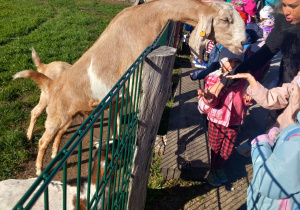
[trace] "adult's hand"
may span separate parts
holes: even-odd
[[[249,83],[251,88],[253,88],[257,86],[257,82],[256,80],[251,74],[247,73],[239,73],[235,75],[227,75],[226,77],[230,79],[247,79],[247,80]]]

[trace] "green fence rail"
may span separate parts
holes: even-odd
[[[36,202],[43,202],[44,209],[52,209],[51,201],[55,200],[57,196],[63,196],[61,207],[68,210],[72,207],[68,205],[68,199],[73,199],[69,193],[68,188],[77,187],[72,203],[77,209],[81,209],[82,201],[87,209],[126,209],[128,194],[128,190],[135,148],[136,134],[140,101],[140,92],[143,61],[146,56],[157,46],[171,46],[173,41],[174,23],[169,20],[164,28],[150,46],[146,48],[115,85],[102,101],[88,117],[45,169],[15,206],[14,209],[30,209],[34,206]],[[60,195],[52,196],[49,192],[53,180],[57,173],[63,169],[63,175],[61,185],[62,191]],[[77,176],[76,180],[67,180],[67,169],[75,164],[68,163],[69,158],[77,154]],[[88,156],[87,160],[82,160],[83,146],[83,140],[88,146]],[[88,170],[82,171],[81,165],[83,161],[88,161]],[[86,190],[82,190],[82,186],[87,186]]]

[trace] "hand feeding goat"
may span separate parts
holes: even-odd
[[[36,178],[31,178],[29,179],[13,179],[5,180],[0,182],[0,209],[12,209],[17,203],[25,193],[33,184],[36,180]],[[49,210],[63,209],[63,183],[59,181],[51,181],[48,186],[49,200]],[[66,192],[67,196],[67,209],[76,209],[77,187],[76,180],[67,181],[67,188]],[[87,178],[81,178],[80,199],[80,209],[87,209],[87,193],[88,185]],[[96,191],[97,177],[98,151],[99,153],[98,149],[94,156],[94,165],[92,171],[91,178],[90,195],[93,196]],[[105,151],[101,151],[101,155],[99,177],[99,184],[104,175],[105,165]],[[41,195],[31,209],[36,210],[44,209],[44,196]],[[113,193],[113,189],[109,190],[109,183],[105,187],[104,210],[109,200],[111,202],[112,197],[108,192]],[[97,205],[97,209],[101,209],[103,196],[101,198]],[[111,161],[111,153],[109,153],[107,163],[108,165]],[[114,180],[114,171],[109,179]],[[113,184],[113,180],[110,185],[112,188]],[[101,186],[100,190],[104,186]]]
[[[211,39],[222,45],[235,53],[241,52],[246,39],[244,23],[239,14],[230,3],[218,2],[207,3],[197,0],[155,0],[144,4],[130,7],[120,12],[110,23],[98,39],[88,51],[84,53],[80,59],[70,68],[62,73],[57,79],[52,80],[37,72],[31,71],[23,71],[17,74],[19,78],[32,78],[38,85],[40,89],[48,91],[49,97],[47,108],[47,118],[45,124],[45,131],[39,142],[39,149],[36,163],[37,175],[40,175],[42,171],[42,162],[45,151],[51,141],[55,138],[53,146],[53,157],[57,154],[58,147],[61,137],[71,123],[74,116],[80,112],[87,112],[92,111],[110,90],[122,75],[142,52],[145,48],[151,44],[168,20],[179,21],[193,26],[197,26],[190,38],[190,45],[193,53],[201,57],[203,47],[207,41]]]
[[[32,59],[34,63],[37,68],[37,71],[47,76],[48,77],[53,80],[60,76],[61,73],[71,67],[72,66],[68,63],[60,61],[55,61],[48,64],[44,64],[40,58],[37,52],[32,47]],[[27,136],[30,141],[32,138],[33,130],[38,117],[40,116],[45,109],[47,105],[48,98],[48,94],[42,89],[41,91],[39,103],[34,108],[31,112],[31,117],[30,124],[27,131]]]

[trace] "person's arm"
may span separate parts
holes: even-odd
[[[265,45],[243,62],[234,70],[229,73],[231,75],[233,75],[239,73],[253,73],[258,70],[262,67],[271,59],[275,56],[277,52],[272,52],[269,47],[265,44]],[[230,86],[234,83],[238,81],[237,80],[233,80],[225,77],[223,77],[221,81],[221,82],[225,87],[229,87]]]
[[[220,63],[212,63],[209,67],[203,70],[197,70],[193,73],[190,74],[190,78],[193,80],[198,80],[196,79],[200,80],[203,79],[209,74],[214,71],[218,69],[220,65],[218,64]]]
[[[254,77],[251,74],[247,73],[243,73],[235,75],[228,76],[226,76],[232,79],[245,79],[249,82],[249,86],[247,89],[247,93],[261,106],[267,109],[271,109],[272,110],[285,108],[289,103],[290,94],[293,89],[298,88],[295,86],[297,82],[293,81],[292,83],[286,83],[281,87],[273,88],[269,90],[263,86],[263,85],[256,81]],[[297,78],[293,79],[297,81]]]
[[[200,97],[198,104],[198,109],[201,114],[208,114],[214,106],[215,107],[218,103],[218,99],[206,89],[203,91],[203,95],[204,96]]]
[[[252,55],[242,63],[234,70],[228,74],[233,75],[239,73],[253,73],[261,68],[280,51],[284,36],[283,37],[284,33],[282,31],[282,25],[286,22],[283,15],[278,15],[275,19],[275,26],[267,37],[265,45],[260,48],[257,52]],[[222,86],[228,87],[232,85],[234,83],[238,81],[236,80],[229,79],[225,77],[221,79],[221,83],[224,85]]]

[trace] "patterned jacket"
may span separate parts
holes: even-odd
[[[222,92],[220,93],[218,98],[213,97],[209,100],[207,100],[203,97],[200,98],[198,104],[198,109],[201,114],[207,114],[207,119],[212,122],[222,125],[226,127],[233,125],[238,125],[243,123],[243,119],[246,110],[246,106],[252,105],[252,103],[247,103],[243,97],[245,96],[245,84],[246,84],[245,80],[241,80],[228,88],[223,88]],[[209,88],[216,83],[220,81],[221,70],[217,70],[208,75],[205,79],[205,89]]]
[[[281,132],[276,139],[274,145],[272,146],[267,142],[258,142],[252,145],[251,155],[253,166],[253,177],[247,192],[247,209],[262,210],[260,209],[289,210],[300,210],[300,181],[299,177],[300,165],[300,112],[297,113],[297,123],[289,125],[283,130]]]

